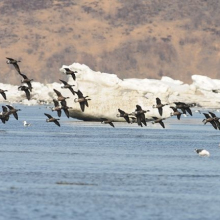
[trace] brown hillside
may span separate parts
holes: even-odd
[[[44,82],[58,81],[60,77],[59,68],[64,64],[68,65],[74,62],[84,63],[94,70],[103,72],[114,73],[123,78],[160,78],[164,75],[187,82],[191,82],[191,74],[207,75],[213,78],[220,78],[220,2],[215,0],[151,0],[147,1],[137,0],[133,1],[123,0],[99,0],[95,1],[85,0],[8,0],[0,2],[0,11],[1,15],[0,26],[0,49],[1,82],[19,84],[20,78],[12,66],[7,65],[5,57],[10,57],[21,60],[20,67],[22,72],[37,81]]]

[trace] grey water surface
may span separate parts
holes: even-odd
[[[147,127],[139,128],[137,124],[115,123],[115,128],[96,122],[85,122],[66,118],[63,113],[60,122],[61,128],[52,123],[46,123],[45,112],[57,117],[56,113],[51,111],[43,106],[14,106],[23,109],[18,113],[19,117],[18,121],[11,116],[9,121],[5,124],[0,123],[0,216],[0,220],[60,219],[95,220],[121,219],[125,220],[168,219],[182,220],[191,219],[220,219],[220,131],[216,130],[209,124],[203,126],[202,119],[204,118],[202,114],[196,113],[191,117],[182,117],[179,122],[175,116],[164,121],[166,129],[161,128],[159,124],[152,125],[149,121]],[[194,152],[194,148],[204,148],[210,152],[211,157],[200,157]],[[29,121],[33,125],[29,127],[23,127],[23,120]]]

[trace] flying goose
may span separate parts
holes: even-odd
[[[79,89],[76,93],[78,97],[78,99],[76,98],[75,97],[74,102],[79,102],[81,110],[83,111],[81,112],[84,112],[85,106],[85,104],[88,108],[89,107],[88,102],[88,100],[92,100],[87,97],[89,96],[83,96],[83,94]]]
[[[20,86],[19,85],[18,90],[23,91],[24,91],[28,100],[30,100],[30,94],[29,90],[30,88],[26,86]]]
[[[4,90],[0,89],[0,92],[4,99],[6,100],[7,99],[6,96],[5,92],[8,90]]]
[[[66,82],[66,81],[59,79],[59,80],[65,85],[60,88],[65,88],[69,89],[72,93],[74,96],[75,94],[75,92],[72,87],[75,85],[71,85]]]
[[[155,120],[151,122],[153,123],[151,124],[159,123],[164,129],[165,127],[165,126],[162,120],[163,120],[163,119],[155,117],[151,117]]]
[[[13,107],[9,105],[5,105],[7,106],[9,110],[9,114],[13,114],[13,116],[14,116],[16,120],[18,120],[18,116],[17,111],[21,111],[21,109],[16,109]]]
[[[128,115],[132,115],[136,117],[137,119],[137,124],[142,127],[142,123],[146,126],[147,126],[146,122],[145,113],[149,111],[150,110],[145,111],[144,109],[143,111],[140,105],[136,105],[136,110],[130,114]]]
[[[69,110],[68,112],[69,107],[67,105],[66,101],[64,100],[62,101],[61,102],[61,107],[62,105],[61,110],[62,108],[64,112],[67,117],[69,118]]]
[[[58,101],[64,101],[64,100],[69,98],[70,97],[66,97],[62,96],[62,95],[58,90],[54,89],[53,89],[55,93],[56,93],[58,97]]]
[[[33,81],[33,79],[29,79],[26,75],[20,73],[20,74],[23,78],[23,80],[21,80],[21,83],[26,83],[27,84],[30,91],[32,91],[32,88],[31,81]]]
[[[14,58],[7,58],[6,56],[7,61],[5,62],[8,64],[12,64],[20,75],[20,72],[21,74],[20,69],[17,63],[20,62],[21,62],[21,61],[13,59]]]
[[[59,117],[61,117],[61,109],[62,109],[59,104],[59,102],[55,99],[53,99],[54,105],[56,107],[52,107],[51,110],[53,111],[57,111],[58,118]]]
[[[203,113],[206,118],[202,120],[204,121],[201,122],[204,122],[204,125],[209,122],[210,122],[215,129],[217,129],[217,126],[215,122],[214,118],[210,117],[210,115],[206,113]]]
[[[104,118],[101,118],[101,123],[104,124],[108,124],[113,127],[115,127],[112,121],[108,119]]]
[[[76,78],[75,73],[77,73],[77,71],[73,71],[68,68],[64,68],[66,72],[66,75],[71,75],[74,81]]]
[[[186,114],[187,111],[192,117],[192,112],[190,108],[192,106],[183,102],[173,102],[176,104],[176,108],[181,109],[181,112],[182,110],[183,114]]]
[[[120,114],[115,115],[118,117],[124,117],[125,120],[129,123],[130,123],[129,114],[124,111],[120,109],[118,109],[118,110]]]
[[[183,113],[180,112],[176,109],[178,108],[173,107],[169,107],[174,111],[171,113],[171,117],[172,116],[176,115],[178,120],[180,120],[180,118]]]
[[[46,118],[46,122],[53,122],[58,126],[60,127],[60,123],[57,121],[61,119],[58,119],[52,117],[52,116],[46,113],[44,113],[48,118],[47,120]]]
[[[209,113],[212,117],[213,118],[215,123],[216,123],[216,125],[220,131],[220,124],[219,120],[220,118],[215,115],[214,113],[210,112]]]
[[[2,106],[3,113],[2,111],[1,116],[0,118],[3,124],[4,123],[5,125],[5,122],[9,120],[10,113],[9,112],[7,108],[8,107]]]
[[[162,104],[160,99],[157,97],[156,100],[156,105],[151,106],[154,108],[158,108],[158,111],[161,116],[162,116],[163,112],[163,108],[165,105],[169,105],[167,104]]]

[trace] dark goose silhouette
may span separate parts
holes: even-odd
[[[82,110],[83,113],[85,109],[85,106],[89,107],[88,102],[88,100],[92,100],[87,97],[89,96],[83,96],[83,94],[79,89],[76,93],[75,91],[76,95],[77,93],[78,99],[76,98],[75,97],[74,102],[79,102],[81,110]]]
[[[19,74],[21,74],[19,66],[17,63],[20,62],[21,62],[21,61],[13,59],[14,58],[7,58],[6,56],[7,61],[5,62],[8,64],[12,64],[15,68]]]
[[[59,102],[55,99],[53,99],[54,105],[56,107],[51,108],[52,111],[57,111],[58,117],[61,117],[61,109],[62,109],[59,104]]]
[[[124,111],[120,109],[118,109],[118,110],[120,114],[115,115],[118,117],[124,117],[125,120],[129,123],[130,123],[129,114]]]
[[[156,105],[151,106],[154,108],[158,108],[158,111],[161,116],[162,116],[163,112],[163,108],[165,105],[169,105],[167,104],[162,104],[160,99],[157,97],[156,100]]]
[[[192,117],[192,112],[190,108],[192,106],[183,102],[173,102],[176,104],[176,108],[181,109],[181,112],[182,110],[183,114],[186,114],[187,111]]]
[[[209,124],[210,122],[212,126],[216,129],[217,129],[217,126],[214,120],[214,118],[210,117],[210,115],[206,113],[203,113],[206,118],[202,120],[204,121],[201,122],[204,122],[204,125],[209,122]]]
[[[214,113],[210,112],[209,113],[212,117],[213,118],[215,123],[216,123],[218,129],[220,130],[220,124],[219,120],[220,118],[215,115]]]
[[[151,122],[153,123],[151,124],[158,123],[164,128],[165,128],[165,126],[162,120],[163,120],[163,119],[155,117],[151,117],[155,120]]]
[[[21,83],[26,83],[28,86],[30,91],[32,91],[32,88],[31,81],[33,81],[33,79],[29,79],[26,75],[20,73],[20,74],[23,78],[23,80],[21,80]]]
[[[66,82],[66,81],[59,79],[59,80],[65,85],[60,88],[65,88],[69,89],[72,93],[74,96],[75,94],[75,92],[72,87],[76,85],[71,85]]]
[[[180,112],[176,109],[178,108],[173,107],[169,107],[174,111],[171,113],[171,117],[172,116],[176,115],[178,120],[180,120],[181,116],[183,113]]]
[[[67,105],[66,101],[64,100],[62,101],[61,102],[61,107],[62,105],[61,110],[62,108],[64,112],[67,117],[69,118],[69,110],[68,112],[69,107]]]
[[[9,118],[10,114],[7,108],[8,107],[2,106],[2,109],[3,111],[0,118],[3,124],[4,123],[5,125],[5,122],[9,120]]]
[[[58,91],[59,90],[53,89],[56,94],[58,97],[58,101],[65,101],[63,100],[70,98],[68,97],[61,96],[63,95]]]
[[[7,106],[9,110],[9,114],[13,114],[13,116],[14,116],[16,120],[18,120],[18,116],[17,111],[21,111],[21,109],[16,109],[13,107],[9,105],[5,105]]]
[[[19,85],[18,90],[23,91],[24,91],[28,100],[30,100],[30,94],[29,90],[30,88],[26,86],[20,86]]]
[[[6,100],[7,99],[6,96],[5,92],[8,90],[4,90],[0,89],[0,92],[4,99]]]
[[[46,113],[44,113],[48,118],[47,120],[46,118],[46,122],[53,122],[58,126],[60,127],[60,123],[57,121],[61,119],[58,119],[52,117],[52,116]]]
[[[110,126],[115,127],[112,121],[113,120],[110,120],[105,118],[101,118],[101,123],[104,124],[109,124]]]
[[[76,78],[75,73],[77,73],[77,71],[73,71],[68,68],[64,68],[66,72],[66,75],[71,75],[74,81]]]
[[[145,111],[144,109],[143,111],[140,105],[136,105],[136,110],[128,115],[132,115],[136,117],[137,119],[137,124],[142,127],[142,123],[146,126],[147,126],[146,122],[145,113],[148,112],[149,112],[149,110]]]

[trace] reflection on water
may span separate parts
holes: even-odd
[[[27,107],[19,106],[22,110],[17,121],[12,117],[5,125],[1,124],[0,136],[1,140],[0,154],[1,160],[0,172],[1,176],[0,183],[0,210],[3,219],[132,219],[219,219],[220,165],[219,131],[214,130],[210,125],[202,125],[203,116],[197,113],[192,117],[182,118],[179,122],[175,117],[165,120],[166,129],[161,128],[158,124],[153,125],[149,122],[147,127],[141,128],[134,124],[130,125],[126,123],[115,123],[116,128],[96,122],[83,122],[72,119],[61,117],[61,128],[54,124],[45,122],[46,118],[43,113],[54,114],[45,108],[36,106]],[[201,158],[194,152],[194,148],[206,148],[212,155],[208,158]],[[23,120],[30,122],[32,127],[23,127]]]

